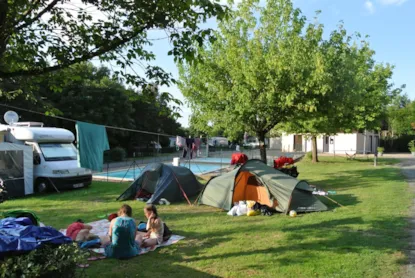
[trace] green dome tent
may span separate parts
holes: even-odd
[[[247,163],[232,171],[212,179],[206,185],[199,199],[200,204],[221,208],[225,210],[230,210],[235,202],[243,200],[252,200],[269,206],[275,208],[278,212],[288,213],[291,209],[300,212],[306,212],[323,211],[328,210],[326,206],[312,194],[313,190],[306,181],[300,181],[268,166],[259,160],[249,160]]]
[[[122,201],[130,199],[134,199],[141,190],[145,190],[147,192],[152,194],[152,196],[146,203],[157,203],[161,198],[165,198],[170,202],[179,202],[186,199],[189,203],[188,197],[196,196],[200,192],[203,187],[197,180],[194,174],[187,167],[179,167],[158,163],[153,163],[146,166],[139,177],[132,183],[128,189],[117,198],[117,200]]]

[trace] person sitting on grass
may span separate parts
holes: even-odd
[[[148,204],[144,209],[144,213],[147,219],[148,219],[147,224],[147,228],[146,226],[147,233],[138,232],[143,238],[141,245],[141,247],[151,247],[162,244],[163,240],[164,229],[164,225],[162,221],[158,215],[156,206],[152,204]]]
[[[137,234],[137,230],[135,221],[132,217],[132,208],[126,204],[122,206],[118,212],[118,217],[111,220],[108,235],[110,236],[105,240],[101,239],[102,243],[105,247],[105,256],[111,258],[124,259],[133,257],[139,254],[140,250],[141,240],[141,236]]]
[[[78,219],[77,221],[68,226],[67,230],[66,231],[66,236],[71,238],[74,241],[78,242],[82,242],[90,240],[97,238],[98,237],[90,233],[90,231],[92,228],[92,226],[85,224],[84,223],[81,219]]]

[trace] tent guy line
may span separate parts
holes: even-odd
[[[4,107],[18,110],[31,113],[36,114],[42,115],[48,117],[55,118],[72,122],[85,122],[83,121],[79,121],[77,120],[64,117],[52,115],[48,115],[44,113],[27,109],[21,108],[15,106],[4,104],[0,104],[0,106]],[[106,128],[118,130],[134,132],[139,133],[154,135],[170,137],[176,137],[176,135],[171,135],[162,133],[158,133],[146,131],[137,130],[126,128],[113,126],[101,125]],[[93,123],[88,122],[86,123],[94,124],[96,123]]]

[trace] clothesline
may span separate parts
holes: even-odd
[[[36,114],[42,115],[48,117],[64,120],[72,122],[83,122],[85,121],[81,121],[64,117],[51,115],[48,115],[44,113],[27,109],[16,107],[11,105],[1,104],[0,105],[1,106],[31,113]],[[106,128],[118,130],[133,132],[146,134],[170,137],[176,137],[176,135],[172,135],[168,134],[151,132],[132,129],[120,127],[104,125],[101,125]],[[95,123],[87,122],[88,123],[94,124]]]

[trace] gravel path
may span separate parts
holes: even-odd
[[[415,277],[415,200],[414,198],[410,211],[410,227],[411,241],[409,253],[409,262],[407,272],[407,277],[411,278]],[[402,173],[405,177],[409,185],[410,191],[415,194],[415,158],[408,155],[400,155],[395,158],[401,159],[401,163],[399,165],[402,171]]]

